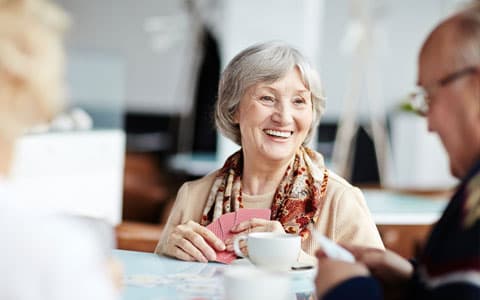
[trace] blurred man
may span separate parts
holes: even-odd
[[[462,180],[460,185],[441,218],[433,229],[417,265],[411,263],[390,251],[347,246],[355,255],[357,262],[352,264],[326,258],[323,251],[318,251],[319,271],[315,282],[319,299],[381,299],[387,295],[399,299],[480,299],[480,1],[476,1],[461,11],[448,18],[436,27],[424,43],[419,56],[418,73],[419,91],[412,96],[412,102],[421,114],[427,118],[429,130],[438,133],[450,159],[450,167],[452,174]]]

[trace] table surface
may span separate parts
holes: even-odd
[[[448,202],[448,198],[442,198],[423,196],[405,194],[397,192],[384,190],[376,190],[364,189],[362,191],[375,223],[379,225],[389,224],[404,225],[432,224],[438,220],[446,206]]]
[[[121,250],[115,249],[112,254],[123,264],[124,270],[124,287],[122,293],[122,300],[176,300],[174,299],[197,300],[223,300],[223,272],[228,268],[237,267],[234,265],[226,265],[218,263],[209,263],[187,262],[165,257],[158,256],[152,253]],[[314,269],[307,271],[292,271],[290,275],[293,291],[296,295],[296,299],[308,299],[314,290],[313,279],[315,275]]]

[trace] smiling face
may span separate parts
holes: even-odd
[[[282,78],[272,83],[262,82],[254,85],[247,89],[241,100],[234,120],[239,124],[241,135],[241,142],[244,153],[246,159],[257,161],[289,161],[304,141],[312,123],[313,117],[311,94],[302,81],[300,72],[296,66]]]

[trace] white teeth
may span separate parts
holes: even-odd
[[[280,131],[272,130],[266,129],[268,130],[264,130],[265,133],[269,135],[280,137],[287,138],[291,136],[292,132],[290,131]]]

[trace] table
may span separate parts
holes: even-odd
[[[235,266],[213,263],[186,262],[166,257],[161,257],[151,253],[121,250],[113,250],[113,256],[123,264],[124,270],[124,286],[122,294],[122,300],[173,300],[177,299],[188,300],[208,300],[223,300],[223,288],[222,275],[224,270]],[[308,272],[303,276],[299,275],[291,276],[293,292],[296,293],[296,300],[307,299],[314,292],[314,286],[313,282],[314,272]]]
[[[362,191],[373,218],[377,225],[389,224],[404,225],[432,224],[437,221],[448,203],[448,199],[444,197],[429,197],[405,194],[392,191],[363,189]]]
[[[384,243],[385,247],[399,254],[405,258],[411,258],[417,255],[421,249],[433,225],[440,217],[448,202],[448,195],[433,196],[408,194],[394,191],[384,190],[363,189],[364,196]]]

